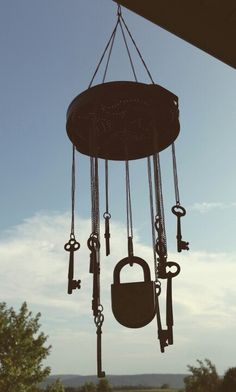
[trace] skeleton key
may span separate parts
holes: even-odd
[[[172,296],[172,277],[169,277],[167,280],[167,288],[166,307],[166,324],[168,328],[168,344],[171,345],[173,344],[173,315]]]
[[[69,259],[68,279],[68,294],[72,294],[72,291],[77,288],[80,289],[81,280],[77,280],[73,279],[74,273],[74,252],[80,248],[80,244],[75,240],[74,236],[71,236],[70,240],[64,245],[64,249],[69,252],[70,252]]]
[[[167,329],[162,329],[161,319],[160,315],[159,300],[157,295],[156,302],[156,313],[158,332],[158,338],[160,342],[160,349],[163,354],[165,350],[166,349],[164,348],[168,346],[168,337],[169,337]]]
[[[177,204],[178,205],[173,206],[172,208],[172,212],[177,218],[177,237],[176,235],[177,241],[177,248],[178,252],[181,252],[183,250],[189,250],[189,246],[188,248],[189,242],[183,241],[182,242],[181,225],[181,220],[180,222],[181,217],[185,216],[186,215],[186,211],[182,206]]]
[[[106,249],[106,255],[107,257],[110,253],[110,232],[109,221],[111,217],[111,214],[107,212],[106,211],[103,215],[103,216],[105,220],[105,234],[104,234]]]
[[[97,317],[98,313],[99,297],[99,274],[100,272],[99,267],[99,263],[97,257],[97,253],[100,248],[100,243],[98,238],[96,234],[92,234],[89,238],[87,242],[88,247],[91,252],[90,257],[90,270],[93,274],[93,292],[92,305],[93,315]]]
[[[90,254],[90,262],[89,271],[90,273],[94,273],[94,267],[97,261],[97,251],[100,247],[100,243],[98,239],[97,235],[93,234],[92,233],[88,239],[87,244],[87,245],[91,253]]]
[[[97,330],[97,377],[100,378],[104,378],[105,376],[105,371],[102,370],[102,352],[101,348],[102,338],[102,331],[101,327],[98,327]]]
[[[97,328],[97,332],[96,330],[97,336],[97,377],[99,378],[103,378],[105,377],[105,373],[102,369],[102,327],[104,320],[104,315],[102,314],[103,308],[103,307],[100,303],[97,316],[94,317],[94,321]]]

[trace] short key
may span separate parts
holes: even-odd
[[[180,205],[176,205],[172,207],[172,212],[177,218],[177,237],[176,235],[177,241],[177,248],[178,252],[181,252],[183,250],[189,250],[189,242],[183,241],[182,242],[181,225],[181,217],[185,216],[186,214],[186,210]]]

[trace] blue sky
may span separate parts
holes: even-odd
[[[62,249],[69,235],[71,145],[65,130],[65,117],[67,108],[73,97],[86,89],[116,21],[116,4],[109,0],[80,0],[20,1],[1,1],[0,26],[1,69],[0,76],[0,130],[1,134],[0,153],[1,160],[0,225],[1,301],[18,308],[25,299],[34,312],[42,311],[42,328],[49,336],[48,341],[54,346],[47,362],[52,368],[52,373],[94,374],[96,370],[95,361],[95,329],[90,309],[91,279],[87,271],[89,255],[85,245],[90,230],[89,215],[89,159],[78,156],[76,212],[78,216],[76,223],[77,236],[82,246],[78,254],[78,271],[82,280],[83,288],[72,296],[66,295],[68,255]],[[111,166],[112,256],[102,261],[102,297],[105,308],[104,339],[104,369],[110,374],[128,373],[185,372],[187,364],[206,357],[212,359],[220,373],[235,365],[233,345],[236,323],[236,292],[235,287],[236,259],[235,241],[236,203],[235,168],[236,164],[235,108],[236,96],[235,70],[142,18],[124,9],[123,15],[138,45],[155,81],[179,96],[181,132],[176,143],[181,199],[188,212],[182,224],[184,239],[190,241],[191,251],[177,256],[175,248],[175,236],[176,222],[170,211],[174,198],[170,149],[161,153],[163,184],[170,258],[181,263],[182,272],[174,281],[175,327],[175,344],[161,355],[156,338],[155,322],[139,331],[127,330],[116,323],[110,311],[110,287],[114,265],[127,253],[124,244],[125,233],[124,188],[123,167],[120,163]],[[131,165],[135,235],[135,253],[151,261],[149,212],[147,200],[147,184],[145,162],[137,161]],[[106,80],[132,80],[132,74],[123,42],[118,34]],[[149,82],[138,59],[134,56],[139,82]]]

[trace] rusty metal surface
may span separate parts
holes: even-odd
[[[93,87],[83,92],[74,99],[68,108],[66,129],[69,137],[79,152],[90,156],[113,160],[128,160],[142,158],[151,155],[164,149],[170,145],[176,138],[179,132],[179,121],[178,98],[172,93],[160,86],[126,81],[118,81],[101,84]]]

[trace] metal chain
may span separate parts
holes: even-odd
[[[162,253],[166,258],[167,256],[167,242],[165,224],[164,208],[163,197],[162,187],[161,170],[159,155],[158,153],[157,153],[153,155],[154,178],[155,190],[155,194],[156,208],[157,214],[156,218],[157,220],[156,224],[158,232],[158,237],[159,245],[160,245],[162,249]]]
[[[92,233],[97,234],[99,240],[100,232],[100,220],[99,199],[99,186],[98,165],[98,159],[91,156],[90,160],[90,164],[91,186],[91,226]]]
[[[119,23],[121,30],[123,38],[127,51],[131,66],[135,81],[138,82],[138,81],[135,70],[133,62],[131,56],[129,48],[127,42],[124,31],[123,27],[121,23]]]
[[[155,223],[154,208],[153,189],[152,177],[151,166],[151,161],[150,157],[151,156],[147,157],[147,167],[148,175],[149,189],[150,209],[151,224],[152,232],[153,255],[154,257],[154,267],[155,277],[156,283],[158,280],[158,273],[156,251],[156,247],[155,228]]]
[[[180,198],[178,182],[177,164],[176,160],[175,145],[176,144],[172,143],[172,152],[173,170],[174,183],[175,193],[176,205],[180,205]]]
[[[118,24],[119,24],[119,17],[116,23],[115,27],[109,39],[107,44],[101,57],[99,62],[93,75],[88,87],[89,88],[91,87],[95,77],[99,69],[105,55],[108,49],[111,42],[114,41],[113,37],[115,36]],[[113,42],[112,45],[113,47]]]
[[[135,41],[126,23],[125,22],[123,17],[121,13],[120,18],[125,27],[126,31],[127,31],[138,54],[143,64],[150,79],[153,84],[155,84],[150,72],[147,66]],[[121,22],[120,25],[121,27]]]
[[[111,55],[113,47],[116,34],[117,30],[117,27],[119,23],[119,19],[118,19],[115,29],[111,42],[111,45],[109,50],[108,57],[106,64],[104,73],[102,81],[103,84],[105,81],[106,76],[108,68],[108,67],[110,60]]]
[[[71,232],[70,237],[73,238],[74,238],[75,217],[75,147],[76,146],[72,145],[72,160],[71,179]]]
[[[105,202],[106,206],[105,213],[109,214],[109,188],[108,183],[109,185],[108,170],[108,160],[105,160],[105,196],[106,204]]]
[[[132,212],[131,193],[130,186],[129,167],[129,163],[126,159],[125,164],[126,182],[126,203],[127,221],[127,237],[129,237],[133,238],[133,231]]]

